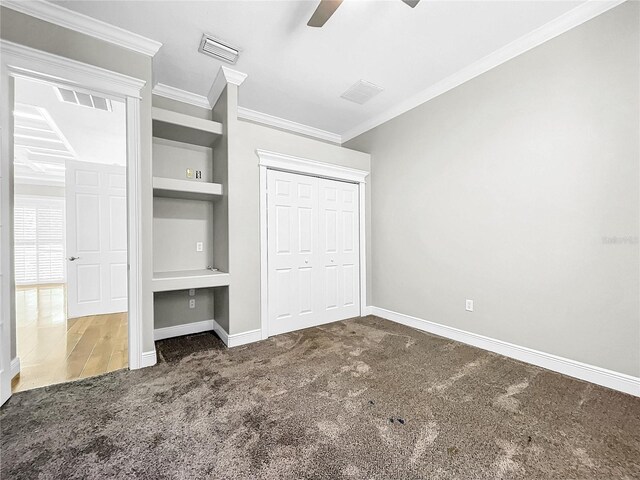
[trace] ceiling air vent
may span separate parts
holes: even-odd
[[[105,98],[94,95],[59,87],[53,87],[59,100],[63,102],[111,112],[112,110],[112,105],[110,100]]]
[[[360,104],[363,104],[382,91],[383,91],[383,88],[372,83],[363,80],[359,80],[342,94],[341,98]]]
[[[235,64],[239,56],[239,49],[230,45],[229,44],[207,34],[204,34],[201,41],[198,51],[231,64]]]

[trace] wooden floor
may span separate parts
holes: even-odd
[[[12,391],[15,392],[92,376],[127,367],[127,313],[121,313],[83,317],[67,320],[65,286],[60,284],[52,285],[20,286],[16,288],[17,352],[21,366],[20,374],[12,381]]]

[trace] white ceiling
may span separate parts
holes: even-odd
[[[15,176],[17,182],[30,183],[36,181],[40,183],[64,182],[65,168],[65,161],[69,159],[96,163],[126,165],[126,120],[124,103],[111,100],[112,112],[62,102],[55,93],[55,86],[18,77],[15,81],[14,133],[15,137]]]
[[[208,93],[221,63],[197,51],[202,34],[207,32],[243,49],[239,61],[233,68],[249,74],[240,91],[240,106],[338,134],[344,134],[389,111],[437,83],[583,3],[579,1],[550,0],[544,1],[445,1],[423,0],[413,10],[399,0],[376,1],[346,0],[322,29],[307,27],[306,23],[317,6],[317,1],[73,1],[55,1],[65,7],[161,42],[163,46],[154,58],[154,81],[204,96]],[[361,79],[380,85],[385,90],[363,106],[339,98],[342,92]]]

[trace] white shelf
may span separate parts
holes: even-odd
[[[203,119],[163,109],[156,107],[152,107],[153,136],[202,146],[211,147],[214,141],[222,134],[223,130],[222,124],[211,120]]]
[[[175,272],[154,272],[152,284],[154,292],[185,290],[195,288],[206,288],[213,287],[228,286],[230,282],[230,276],[227,272],[213,271],[204,268],[203,270],[174,271]]]
[[[193,181],[194,180],[183,180],[161,177],[153,177],[153,188],[154,196],[162,197],[203,200],[212,200],[217,197],[222,195],[223,191],[222,185],[217,183]]]

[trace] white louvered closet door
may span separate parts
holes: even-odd
[[[357,185],[284,172],[269,170],[267,174],[268,300],[269,336],[314,326],[359,315],[359,255],[358,204]]]

